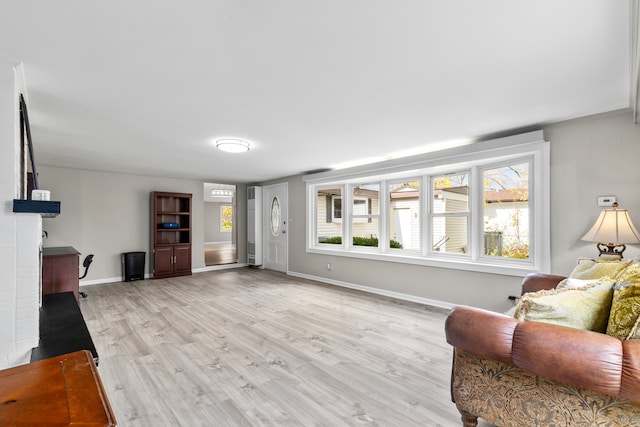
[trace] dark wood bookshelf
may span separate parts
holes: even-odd
[[[154,278],[161,278],[187,275],[191,275],[192,213],[192,194],[186,193],[160,192],[151,192],[151,199],[152,215],[151,222],[152,246],[152,269]]]

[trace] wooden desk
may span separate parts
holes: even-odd
[[[51,427],[79,425],[97,427],[116,426],[117,423],[92,357],[89,351],[80,351],[0,371],[0,425],[4,427],[24,427],[28,426]]]
[[[47,248],[43,248],[42,276],[42,295],[72,291],[74,293],[76,300],[78,300],[79,282],[79,257],[80,253],[73,247],[51,247]]]

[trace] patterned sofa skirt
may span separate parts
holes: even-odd
[[[640,405],[616,398],[551,380],[513,366],[482,358],[477,355],[455,348],[452,377],[452,397],[458,409],[502,427],[544,426],[563,427],[587,426],[610,427],[618,426],[623,427],[640,426]],[[576,364],[581,356],[576,354]]]

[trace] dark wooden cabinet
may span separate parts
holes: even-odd
[[[191,230],[192,226],[191,219],[192,195],[187,193],[151,192],[152,217],[151,221],[153,277],[158,278],[170,277],[191,274]]]
[[[50,247],[48,248],[43,248],[42,269],[42,291],[43,295],[73,291],[76,300],[78,300],[79,282],[79,257],[80,253],[72,247]]]

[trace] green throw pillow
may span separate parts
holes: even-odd
[[[523,320],[530,320],[560,325],[580,329],[601,332],[606,331],[613,293],[612,289],[613,283],[609,280],[603,280],[578,288],[572,288],[545,290],[526,294],[522,296],[515,311],[514,317]]]
[[[626,282],[622,283],[617,283],[614,287],[613,297],[608,325],[606,331],[607,334],[622,339],[626,339],[631,333],[640,315],[640,283]]]
[[[613,277],[614,281],[618,283],[629,282],[640,283],[640,263],[636,262],[631,262],[628,266],[622,269]]]
[[[580,258],[577,265],[568,277],[585,280],[592,279],[598,279],[604,277],[614,277],[622,270],[630,265],[630,261],[621,261],[599,260]]]

